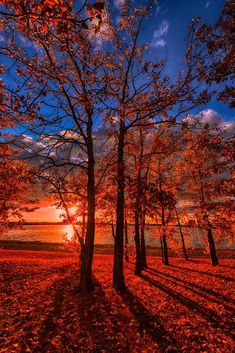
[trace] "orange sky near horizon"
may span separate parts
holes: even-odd
[[[60,216],[64,213],[63,209],[58,209],[54,204],[53,206],[54,201],[53,198],[49,197],[46,197],[39,199],[37,203],[34,206],[39,208],[32,212],[25,212],[23,215],[25,221],[28,222],[62,222],[64,218]],[[69,208],[71,213],[72,214],[76,211],[76,207],[71,207]]]
[[[47,206],[45,207],[41,207],[33,212],[28,213],[24,213],[24,219],[28,222],[61,222],[62,220],[63,219],[59,216],[64,212],[60,209],[57,209],[56,206]]]
[[[30,222],[60,222],[64,219],[59,216],[63,213],[63,209],[58,209],[53,205],[55,201],[52,197],[48,196],[45,197],[44,195],[39,193],[36,197],[38,196],[38,201],[34,206],[39,208],[32,212],[25,212],[23,215],[25,221]]]

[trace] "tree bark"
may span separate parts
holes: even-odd
[[[121,121],[120,127],[118,143],[118,152],[117,175],[117,193],[116,216],[116,234],[114,248],[114,253],[113,276],[113,285],[116,290],[120,290],[125,289],[125,285],[123,269],[123,255],[124,221],[124,191],[125,187],[124,172],[124,144],[125,132],[123,123]]]
[[[145,215],[142,215],[141,218],[141,242],[140,246],[141,254],[141,269],[143,269],[148,268],[147,261],[146,253],[145,238]]]
[[[125,220],[125,259],[128,263],[129,261],[128,246],[129,243],[128,238],[128,227],[127,220]]]
[[[168,249],[166,237],[165,222],[165,211],[163,206],[162,208],[162,226],[165,228],[163,228],[162,245],[162,256],[163,264],[168,265],[169,265]]]
[[[137,275],[141,275],[142,267],[142,250],[140,234],[140,220],[141,222],[141,231],[142,231],[143,222],[142,217],[141,207],[142,197],[142,180],[141,176],[143,159],[143,147],[144,149],[143,142],[143,135],[141,129],[140,131],[140,154],[138,160],[137,188],[136,192],[135,209],[135,240],[136,252],[135,273]],[[141,233],[141,237],[143,235],[142,232]]]
[[[82,230],[81,234],[82,240],[80,243],[81,250],[80,255],[80,261],[82,261],[82,259],[84,248],[85,232],[85,226],[86,222],[85,215],[85,208],[82,216]]]
[[[95,223],[95,180],[94,171],[95,163],[93,151],[92,123],[92,119],[89,119],[87,129],[87,142],[88,162],[88,166],[87,173],[88,177],[87,190],[87,204],[88,208],[87,219],[86,231],[85,242],[82,257],[81,270],[81,274],[79,287],[79,291],[85,293],[92,291],[94,287],[92,279],[92,267],[94,247]]]
[[[185,260],[188,261],[188,257],[185,244],[184,237],[182,230],[182,229],[178,213],[176,207],[175,209],[177,220],[177,221],[179,228],[181,239],[182,244],[182,248]]]
[[[136,253],[135,270],[135,274],[137,275],[141,275],[141,269],[142,271],[141,264],[141,256],[140,239],[139,222],[139,217],[138,210],[136,210],[135,213],[135,241]]]
[[[115,231],[114,227],[113,218],[111,224],[112,236],[115,241]]]
[[[219,262],[217,257],[215,244],[212,232],[212,230],[210,227],[208,230],[207,228],[207,233],[209,246],[210,252],[211,263],[214,267],[215,266],[219,265]]]
[[[82,217],[82,240],[84,244],[85,234],[85,228],[86,222],[85,209],[85,205],[84,207],[84,211]]]
[[[161,251],[162,263],[164,263],[163,251],[163,247],[162,236],[160,236],[160,241]]]
[[[169,264],[168,249],[166,237],[165,231],[164,229],[164,233],[162,238],[163,252],[163,264],[167,265],[168,266]]]

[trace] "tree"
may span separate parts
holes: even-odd
[[[86,219],[87,215],[86,194],[86,190],[84,190],[84,186],[85,176],[81,173],[78,175],[67,175],[66,167],[64,170],[56,170],[51,173],[50,174],[50,170],[43,174],[39,172],[39,177],[42,181],[44,188],[46,192],[53,196],[57,208],[65,212],[61,215],[66,223],[68,223],[72,226],[74,234],[71,240],[77,244],[77,251],[80,255],[81,261],[83,257],[85,235]],[[80,181],[79,185],[77,181],[78,177]]]
[[[209,25],[205,23],[201,24],[198,18],[193,24],[192,28],[193,38],[194,38],[192,44],[196,47],[200,46],[200,62],[203,67],[204,73],[201,77],[201,80],[204,80],[211,85],[216,85],[216,89],[218,90],[218,100],[223,102],[231,107],[235,107],[234,97],[235,95],[233,82],[234,74],[234,66],[231,64],[235,61],[234,52],[234,18],[233,14],[234,2],[233,0],[226,0],[223,8],[218,20],[213,24]]]
[[[231,183],[230,182],[232,176],[231,169],[232,165],[231,155],[229,151],[230,145],[225,136],[220,132],[215,131],[219,129],[213,129],[207,125],[197,128],[188,128],[183,132],[185,137],[186,147],[184,151],[180,166],[181,172],[181,180],[184,180],[182,187],[187,198],[191,200],[189,207],[196,222],[197,226],[206,229],[211,261],[212,265],[218,265],[218,260],[216,252],[215,237],[218,243],[220,240],[231,237],[232,229],[231,215],[234,211],[233,206]],[[225,190],[223,185],[229,185]]]
[[[12,113],[12,108],[10,104],[10,95],[1,77],[0,78],[0,181],[1,179],[0,188],[0,234],[9,228],[18,225],[23,222],[24,213],[33,211],[36,209],[33,205],[36,201],[32,194],[32,190],[35,180],[35,172],[33,167],[29,164],[19,159],[19,155],[7,141],[9,140],[9,133],[6,133],[7,129],[14,128],[16,122]],[[5,71],[4,65],[0,65],[0,74],[3,75]],[[23,113],[18,121],[23,121],[25,117]]]
[[[36,209],[33,205],[36,201],[32,194],[32,188],[34,184],[35,176],[34,168],[23,161],[18,160],[13,151],[7,144],[0,144],[0,177],[1,181],[0,190],[0,233],[23,222],[24,213],[33,211]]]
[[[127,154],[129,155],[128,165],[129,165],[128,171],[129,173],[129,196],[132,201],[132,208],[134,216],[135,232],[134,240],[135,240],[136,257],[135,268],[135,274],[140,275],[142,270],[141,261],[141,247],[140,232],[141,224],[140,220],[141,214],[142,194],[143,184],[142,186],[143,163],[144,148],[143,141],[143,134],[140,127],[139,131],[132,133],[132,139],[129,133],[128,137],[128,141],[129,141]],[[132,163],[132,168],[129,167]],[[132,160],[131,162],[130,157]]]
[[[7,72],[17,79],[13,86],[6,80],[14,107],[14,116],[18,118],[24,113],[26,122],[23,127],[31,128],[31,133],[41,146],[36,152],[36,156],[43,160],[42,169],[68,167],[69,173],[75,169],[82,169],[87,175],[87,225],[80,280],[80,290],[85,292],[93,289],[91,271],[93,255],[95,224],[95,177],[94,128],[105,118],[112,128],[116,143],[117,171],[116,229],[114,253],[113,285],[117,290],[125,288],[123,269],[124,220],[125,194],[125,164],[126,140],[128,132],[142,126],[152,126],[169,122],[174,123],[177,118],[211,99],[207,87],[199,88],[198,81],[203,69],[193,61],[192,51],[189,47],[185,57],[185,70],[181,71],[173,83],[164,73],[164,59],[156,62],[149,60],[147,53],[148,46],[141,41],[142,26],[156,4],[155,0],[148,0],[145,6],[136,7],[135,2],[123,1],[119,24],[114,24],[111,8],[107,12],[107,5],[94,5],[87,7],[89,18],[84,18],[83,11],[86,1],[78,10],[73,1],[59,0],[52,6],[50,0],[31,2],[13,0],[0,9],[1,20],[0,27],[7,40],[1,44],[0,53],[10,59]],[[108,45],[101,44],[107,40]]]
[[[43,162],[41,166],[42,170],[63,168],[67,166],[69,172],[75,169],[82,169],[87,175],[86,185],[87,189],[87,216],[86,231],[83,255],[81,266],[80,289],[84,293],[94,289],[91,272],[93,256],[95,225],[95,166],[93,132],[93,126],[96,113],[95,107],[97,103],[98,92],[101,88],[99,68],[102,62],[100,51],[96,44],[95,35],[84,26],[85,19],[81,15],[84,5],[77,10],[71,1],[59,1],[55,3],[48,0],[35,2],[12,1],[6,4],[0,12],[1,20],[1,30],[5,33],[6,41],[2,43],[0,53],[8,58],[8,73],[15,77],[15,83],[12,88],[7,78],[5,81],[11,94],[11,100],[15,106],[14,113],[17,119],[22,113],[28,112],[24,127],[26,131],[30,128],[32,137],[41,144],[41,149],[31,153],[31,158],[36,157]]]
[[[104,59],[105,64],[103,77],[106,82],[106,91],[110,99],[105,101],[107,119],[115,119],[114,132],[117,138],[117,193],[116,216],[116,234],[114,252],[113,285],[117,290],[126,288],[123,273],[123,258],[125,179],[125,149],[127,132],[140,126],[152,126],[163,123],[175,121],[177,117],[193,108],[209,100],[210,95],[206,88],[200,90],[197,79],[198,75],[193,70],[192,59],[188,53],[185,62],[186,71],[181,71],[176,81],[172,83],[169,78],[163,74],[164,60],[154,62],[148,59],[146,54],[148,46],[140,41],[140,36],[144,22],[153,9],[156,2],[150,0],[143,6],[138,7],[126,1],[122,3],[120,20],[117,26],[111,26],[113,37]],[[173,110],[177,105],[177,113]]]
[[[177,222],[179,229],[182,245],[182,247],[184,258],[187,262],[188,258],[185,242],[184,234],[182,229],[182,225],[181,225],[179,213],[177,209],[177,207],[175,207],[175,211]]]
[[[106,177],[106,178],[100,186],[99,189],[97,197],[97,209],[98,211],[96,217],[96,222],[102,227],[109,225],[111,226],[111,231],[113,240],[115,240],[115,188],[115,184],[112,175],[108,177]],[[111,174],[111,171],[109,167],[109,174]]]
[[[135,274],[140,275],[142,270],[147,267],[145,240],[145,223],[146,213],[145,186],[147,182],[149,167],[149,159],[151,155],[150,151],[151,147],[147,127],[140,126],[134,130],[130,131],[127,136],[126,153],[126,191],[125,195],[126,199],[126,205],[128,204],[134,216],[133,216],[135,227],[135,237],[134,235],[135,243],[136,253]]]

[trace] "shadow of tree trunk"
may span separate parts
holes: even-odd
[[[233,339],[235,338],[235,336],[232,332],[233,322],[233,318],[231,315],[231,323],[229,317],[227,322],[222,322],[221,318],[214,310],[207,308],[202,305],[197,303],[189,298],[177,292],[155,280],[154,280],[143,274],[141,278],[148,283],[153,286],[158,288],[165,293],[170,296],[181,304],[185,306],[190,310],[199,315],[210,323],[213,327],[217,329],[221,329],[225,334]]]
[[[199,270],[189,268],[176,265],[171,265],[171,267],[178,268],[184,271],[189,271],[205,275],[217,278],[228,281],[230,281],[234,282],[234,278],[221,275],[214,273],[201,271]]]
[[[169,346],[176,347],[168,351],[173,353],[173,352],[177,353],[181,352],[181,350],[178,343],[175,339],[164,327],[161,323],[160,319],[154,315],[150,313],[146,307],[139,301],[137,297],[133,295],[129,289],[124,290],[126,291],[121,291],[118,293],[131,312],[132,312],[139,324],[139,331],[142,335],[146,332],[158,345],[159,352],[165,353]]]
[[[234,311],[234,308],[230,306],[225,303],[226,302],[233,304],[235,304],[235,301],[221,294],[210,289],[204,287],[198,284],[193,283],[179,278],[175,276],[157,270],[147,269],[148,270],[144,270],[152,275],[158,276],[169,282],[178,286],[180,286],[210,301],[218,304],[222,304],[226,310],[233,311]],[[216,297],[214,298],[210,298],[209,295]]]

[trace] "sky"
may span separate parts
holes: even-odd
[[[56,208],[56,206],[53,206],[53,200],[45,196],[43,196],[43,197],[39,202],[37,205],[38,209],[32,213],[28,213],[24,214],[24,217],[26,221],[38,223],[36,222],[61,222],[62,220],[63,219],[59,216],[64,212],[61,210]]]
[[[150,19],[149,29],[147,29],[148,36],[151,41],[151,52],[152,56],[167,55],[167,72],[172,78],[178,72],[181,66],[183,56],[185,49],[185,44],[184,40],[186,35],[187,27],[191,22],[192,18],[200,17],[202,21],[208,24],[214,23],[217,20],[225,2],[224,0],[199,0],[195,1],[185,0],[160,0],[154,16]],[[216,101],[214,98],[205,108],[212,109],[226,120],[234,120],[235,118],[234,110],[229,108],[223,104]]]
[[[150,18],[145,21],[143,32],[141,40],[150,44],[150,57],[155,58],[167,57],[166,73],[173,79],[182,66],[182,59],[185,49],[185,44],[184,40],[187,32],[187,27],[191,22],[192,18],[201,17],[202,21],[210,24],[217,20],[225,1],[223,0],[199,0],[195,1],[185,0],[160,0],[158,5]],[[235,124],[235,116],[234,111],[223,104],[216,101],[216,99],[212,99],[212,101],[200,110],[203,112],[197,111],[196,114],[202,114],[203,118],[211,121],[215,121],[222,125],[225,124],[233,129]],[[59,216],[61,212],[52,205],[52,200],[44,196],[40,201],[40,209],[26,216],[26,220],[35,222],[40,221],[54,221],[56,222],[61,220]],[[118,21],[120,13],[120,6],[123,0],[113,0],[115,9],[114,16],[114,20]],[[140,3],[145,1],[139,0]],[[1,43],[1,34],[0,41]]]

